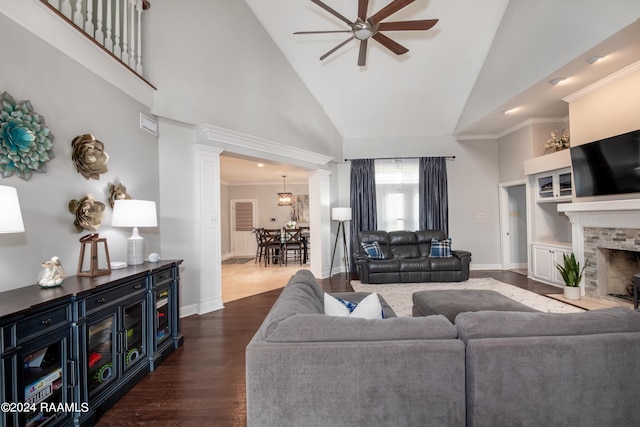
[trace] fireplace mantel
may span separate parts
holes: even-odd
[[[590,202],[579,202],[562,204],[558,205],[558,211],[567,213],[572,212],[591,212],[626,211],[631,211],[635,210],[640,211],[640,199],[630,199],[628,200],[600,201]]]

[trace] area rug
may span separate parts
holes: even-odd
[[[242,264],[246,263],[255,259],[254,257],[235,257],[222,261],[222,265]]]
[[[494,290],[516,301],[540,311],[547,312],[567,313],[584,311],[583,309],[513,286],[491,278],[472,278],[463,282],[439,283],[403,283],[376,285],[363,284],[359,281],[350,281],[351,285],[356,292],[377,292],[387,301],[399,317],[412,317],[412,294],[417,291],[425,290],[466,289],[475,289]]]

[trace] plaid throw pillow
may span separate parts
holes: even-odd
[[[385,259],[385,257],[380,247],[378,242],[368,243],[363,243],[365,242],[361,243],[361,244],[367,256],[372,259]]]
[[[431,244],[430,257],[437,258],[452,257],[451,246],[451,238],[449,238],[439,241],[435,238],[432,238]]]

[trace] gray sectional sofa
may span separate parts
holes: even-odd
[[[441,315],[399,319],[382,300],[385,319],[372,320],[334,317],[323,315],[323,292],[309,271],[301,271],[293,276],[246,349],[247,418],[249,427],[288,426],[508,426],[636,426],[639,420],[634,399],[640,394],[640,313],[624,308],[597,310],[583,313],[561,314],[522,312],[469,312],[459,314],[453,324]],[[357,302],[367,294],[347,293],[339,296]]]
[[[471,253],[463,250],[451,250],[451,257],[431,257],[431,243],[433,238],[441,241],[447,238],[446,232],[439,230],[400,231],[388,232],[381,230],[359,231],[357,247],[353,249],[356,267],[361,282],[369,284],[425,282],[443,282],[466,281],[469,276],[469,267],[471,260]],[[372,244],[376,242],[381,249],[382,259],[372,259],[364,250],[361,244]]]

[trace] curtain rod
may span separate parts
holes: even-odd
[[[387,160],[406,159],[418,159],[422,157],[382,157],[380,158],[373,158],[373,160]],[[453,156],[431,156],[434,157],[445,157],[445,159],[449,160],[453,160],[457,157],[455,155]],[[344,161],[360,160],[362,159],[346,159],[345,157]],[[424,157],[429,157],[427,156],[421,156]]]

